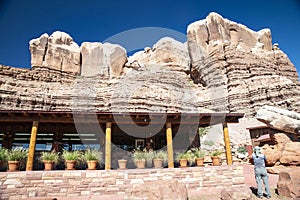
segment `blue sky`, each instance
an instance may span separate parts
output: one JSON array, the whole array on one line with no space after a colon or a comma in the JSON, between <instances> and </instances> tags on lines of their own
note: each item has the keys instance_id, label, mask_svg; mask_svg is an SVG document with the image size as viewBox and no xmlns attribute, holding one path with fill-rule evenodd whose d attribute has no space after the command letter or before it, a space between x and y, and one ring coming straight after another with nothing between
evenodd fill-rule
<instances>
[{"instance_id":1,"label":"blue sky","mask_svg":"<svg viewBox=\"0 0 300 200\"><path fill-rule=\"evenodd\" d=\"M188 0L184 1L172 0L159 1L159 0L144 1L138 0L117 1L111 0L106 1L86 0L53 0L49 1L37 0L0 0L0 63L6 65L18 67L30 67L29 40L39 37L42 33L46 33L50 34L56 30L60 30L69 33L78 45L85 41L102 41L120 32L135 28L146 27L161 27L171 29L185 34L188 24L198 20L203 19L211 12L216 12L220 14L225 18L241 23L256 31L265 28L270 28L272 32L273 43L279 43L279 47L286 53L297 68L298 74L300 71L300 58L299 54L300 44L300 0L253 0L249 1L233 0Z\"/></svg>"}]
</instances>

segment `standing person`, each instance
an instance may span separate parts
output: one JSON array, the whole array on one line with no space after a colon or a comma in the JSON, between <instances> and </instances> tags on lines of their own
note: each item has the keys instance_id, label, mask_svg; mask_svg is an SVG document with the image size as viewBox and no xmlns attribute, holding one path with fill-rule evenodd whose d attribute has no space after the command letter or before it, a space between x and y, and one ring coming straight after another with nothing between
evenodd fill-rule
<instances>
[{"instance_id":1,"label":"standing person","mask_svg":"<svg viewBox=\"0 0 300 200\"><path fill-rule=\"evenodd\" d=\"M257 194L259 198L263 198L263 193L262 184L262 180L265 186L265 190L267 194L267 198L270 199L271 197L271 195L269 185L268 176L265 165L266 157L263 153L262 155L261 148L257 146L254 149L254 153L252 154L252 158L254 163L254 167L255 177L258 189Z\"/></svg>"}]
</instances>

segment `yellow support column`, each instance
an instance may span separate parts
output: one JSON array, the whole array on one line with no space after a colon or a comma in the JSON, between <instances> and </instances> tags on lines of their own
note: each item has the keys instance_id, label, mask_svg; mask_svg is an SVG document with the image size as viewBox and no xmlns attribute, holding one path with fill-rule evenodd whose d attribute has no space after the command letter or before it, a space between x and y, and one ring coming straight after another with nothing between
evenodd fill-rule
<instances>
[{"instance_id":1,"label":"yellow support column","mask_svg":"<svg viewBox=\"0 0 300 200\"><path fill-rule=\"evenodd\" d=\"M226 155L227 165L232 165L232 156L230 144L230 139L228 130L227 123L224 123L223 126L224 141L225 145L225 149Z\"/></svg>"},{"instance_id":2,"label":"yellow support column","mask_svg":"<svg viewBox=\"0 0 300 200\"><path fill-rule=\"evenodd\" d=\"M111 168L111 128L112 124L111 122L107 122L106 125L106 133L105 150L105 170L110 170Z\"/></svg>"},{"instance_id":3,"label":"yellow support column","mask_svg":"<svg viewBox=\"0 0 300 200\"><path fill-rule=\"evenodd\" d=\"M32 171L33 167L34 156L36 144L36 140L38 127L39 122L38 121L34 121L32 126L31 133L29 148L28 157L26 167L26 171Z\"/></svg>"},{"instance_id":4,"label":"yellow support column","mask_svg":"<svg viewBox=\"0 0 300 200\"><path fill-rule=\"evenodd\" d=\"M167 144L168 160L168 168L174 168L174 165L173 150L172 133L171 123L167 123L166 126L166 134Z\"/></svg>"}]
</instances>

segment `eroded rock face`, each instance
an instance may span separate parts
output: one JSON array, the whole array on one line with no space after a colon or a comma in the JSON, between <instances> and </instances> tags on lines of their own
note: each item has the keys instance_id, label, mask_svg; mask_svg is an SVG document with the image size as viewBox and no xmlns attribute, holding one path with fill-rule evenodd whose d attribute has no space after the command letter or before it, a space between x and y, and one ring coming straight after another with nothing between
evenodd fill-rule
<instances>
[{"instance_id":1,"label":"eroded rock face","mask_svg":"<svg viewBox=\"0 0 300 200\"><path fill-rule=\"evenodd\" d=\"M32 70L23 70L0 66L0 81L1 109L18 110L57 110L64 111L71 110L75 103L76 110L95 110L99 112L181 112L185 113L206 112L240 112L245 113L247 117L253 117L256 112L262 105L269 104L295 111L300 110L300 93L298 77L295 68L286 55L276 45L272 46L271 33L267 28L256 32L242 25L225 19L216 13L212 13L205 19L188 25L187 45L170 38L163 38L153 46L135 54L126 61L126 50L117 45L96 43L83 43L80 48L67 33L55 32L49 36L45 34L29 43L32 57ZM81 71L81 76L76 77Z\"/></svg>"},{"instance_id":2,"label":"eroded rock face","mask_svg":"<svg viewBox=\"0 0 300 200\"><path fill-rule=\"evenodd\" d=\"M266 106L266 105L260 108L256 114L256 118L261 121L267 124L268 126L278 130L295 134L300 134L300 114L296 112L289 111L284 109L276 108L278 107Z\"/></svg>"},{"instance_id":3,"label":"eroded rock face","mask_svg":"<svg viewBox=\"0 0 300 200\"><path fill-rule=\"evenodd\" d=\"M300 165L300 153L299 155L300 149L300 142L290 142L286 144L282 153L280 160L281 163L287 165Z\"/></svg>"},{"instance_id":4,"label":"eroded rock face","mask_svg":"<svg viewBox=\"0 0 300 200\"><path fill-rule=\"evenodd\" d=\"M124 65L127 60L126 50L119 45L107 43L103 44L99 42L83 42L80 48L82 57L81 74L83 76L89 76L102 75L110 77L110 76L114 77L118 77L121 75Z\"/></svg>"},{"instance_id":5,"label":"eroded rock face","mask_svg":"<svg viewBox=\"0 0 300 200\"><path fill-rule=\"evenodd\" d=\"M295 199L299 199L300 197L300 189L299 191L300 185L300 168L296 169L295 167L294 169L290 170L281 171L279 174L279 179L277 184L278 194L282 196L289 197Z\"/></svg>"},{"instance_id":6,"label":"eroded rock face","mask_svg":"<svg viewBox=\"0 0 300 200\"><path fill-rule=\"evenodd\" d=\"M190 62L188 53L187 44L179 42L174 39L169 37L166 37L161 39L151 48L148 47L143 50L145 51L140 51L129 57L126 66L129 68L133 68L138 69L138 68L157 64L165 66L172 66L173 70L188 72L190 68L189 64Z\"/></svg>"},{"instance_id":7,"label":"eroded rock face","mask_svg":"<svg viewBox=\"0 0 300 200\"><path fill-rule=\"evenodd\" d=\"M80 51L79 47L73 40L71 36L64 32L56 31L49 36L49 38L47 34L43 34L40 38L34 39L30 41L31 61L32 67L44 67L55 70L59 71L68 72L76 74L80 72Z\"/></svg>"},{"instance_id":8,"label":"eroded rock face","mask_svg":"<svg viewBox=\"0 0 300 200\"><path fill-rule=\"evenodd\" d=\"M272 47L271 30L265 29L256 32L251 30L245 26L226 19L215 13L211 13L204 19L193 23L189 25L187 30L188 48L192 64L191 69L191 73L192 77L196 83L200 83L209 88L218 88L218 90L225 94L223 99L226 109L231 112L243 112L254 115L261 106L267 103L292 110L299 110L299 85L298 76L295 68L284 53L277 47Z\"/></svg>"}]
</instances>

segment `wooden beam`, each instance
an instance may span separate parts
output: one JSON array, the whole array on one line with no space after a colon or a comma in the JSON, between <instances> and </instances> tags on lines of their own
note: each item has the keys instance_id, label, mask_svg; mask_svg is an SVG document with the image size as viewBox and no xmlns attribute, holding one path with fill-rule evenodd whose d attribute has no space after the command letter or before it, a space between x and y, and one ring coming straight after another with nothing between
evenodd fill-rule
<instances>
[{"instance_id":1,"label":"wooden beam","mask_svg":"<svg viewBox=\"0 0 300 200\"><path fill-rule=\"evenodd\" d=\"M112 123L110 122L106 122L106 132L105 149L105 170L110 170L111 168L111 129Z\"/></svg>"},{"instance_id":2,"label":"wooden beam","mask_svg":"<svg viewBox=\"0 0 300 200\"><path fill-rule=\"evenodd\" d=\"M26 167L26 171L32 171L33 167L34 156L36 143L37 132L39 123L38 121L33 121L33 125L32 125L30 141L29 148L27 163Z\"/></svg>"},{"instance_id":3,"label":"wooden beam","mask_svg":"<svg viewBox=\"0 0 300 200\"><path fill-rule=\"evenodd\" d=\"M232 165L232 156L230 144L230 139L228 130L227 123L223 123L223 131L224 137L225 149L226 155L227 165Z\"/></svg>"},{"instance_id":4,"label":"wooden beam","mask_svg":"<svg viewBox=\"0 0 300 200\"><path fill-rule=\"evenodd\" d=\"M172 134L172 130L171 123L167 123L166 126L166 133L167 145L168 161L168 168L174 168L174 164L173 151L173 147Z\"/></svg>"}]
</instances>

